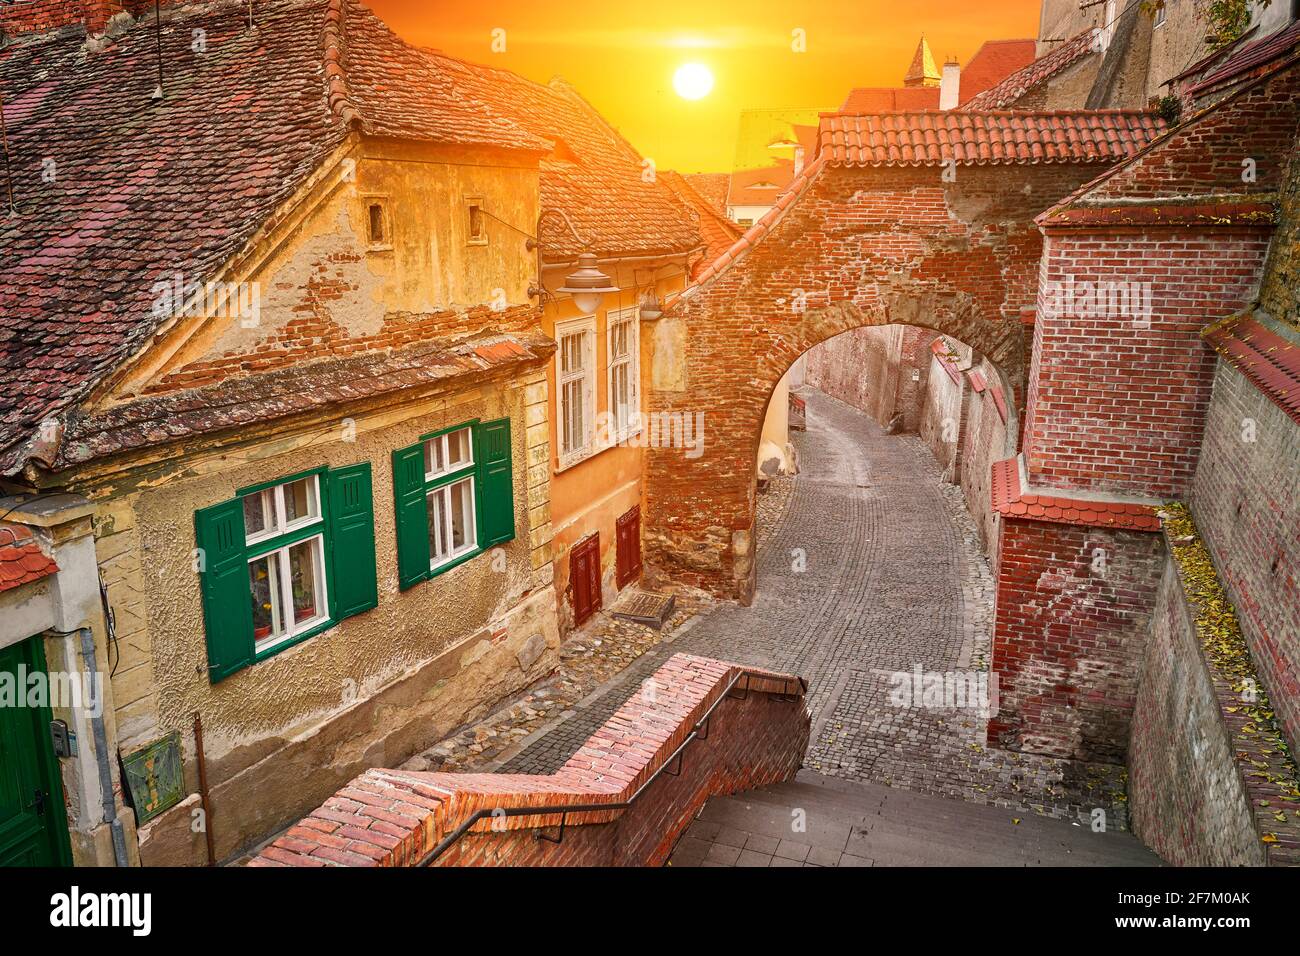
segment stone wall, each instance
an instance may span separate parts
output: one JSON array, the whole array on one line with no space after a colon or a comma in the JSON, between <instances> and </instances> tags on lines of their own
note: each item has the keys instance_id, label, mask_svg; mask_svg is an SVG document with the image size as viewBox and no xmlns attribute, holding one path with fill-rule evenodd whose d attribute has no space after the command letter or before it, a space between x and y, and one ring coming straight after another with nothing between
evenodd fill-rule
<instances>
[{"instance_id":1,"label":"stone wall","mask_svg":"<svg viewBox=\"0 0 1300 956\"><path fill-rule=\"evenodd\" d=\"M1219 700L1201 652L1199 641L1172 559L1168 559L1160 586L1136 704L1129 754L1129 801L1132 831L1168 862L1180 865L1220 866L1263 865L1266 851L1256 831L1248 797L1222 718Z\"/></svg>"},{"instance_id":2,"label":"stone wall","mask_svg":"<svg viewBox=\"0 0 1300 956\"><path fill-rule=\"evenodd\" d=\"M1190 506L1232 603L1264 681L1274 698L1285 732L1293 745L1300 744L1300 548L1300 424L1243 374L1224 360L1219 360L1201 458L1191 490Z\"/></svg>"},{"instance_id":3,"label":"stone wall","mask_svg":"<svg viewBox=\"0 0 1300 956\"><path fill-rule=\"evenodd\" d=\"M800 766L811 726L797 677L745 671L738 665L680 654L670 659L557 773L549 776L372 771L352 782L251 861L254 866L411 866L480 810L626 803L658 770L671 763L628 808L575 814L499 815L484 818L434 862L440 866L655 866L666 861L676 840L708 797L789 779ZM562 841L538 840L540 827L552 838L563 821ZM699 735L675 758L676 751L698 727ZM712 705L722 700L710 718L701 724Z\"/></svg>"},{"instance_id":4,"label":"stone wall","mask_svg":"<svg viewBox=\"0 0 1300 956\"><path fill-rule=\"evenodd\" d=\"M899 408L898 393L901 379L910 371L902 367L902 340L906 327L897 325L854 329L840 334L816 346L807 353L806 383L864 412L883 427L887 427Z\"/></svg>"}]
</instances>

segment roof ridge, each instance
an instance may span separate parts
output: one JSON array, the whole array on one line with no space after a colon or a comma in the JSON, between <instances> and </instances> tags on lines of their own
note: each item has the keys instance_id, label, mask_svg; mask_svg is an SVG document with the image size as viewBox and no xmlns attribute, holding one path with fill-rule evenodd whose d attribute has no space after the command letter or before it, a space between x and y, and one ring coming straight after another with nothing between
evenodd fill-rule
<instances>
[{"instance_id":1,"label":"roof ridge","mask_svg":"<svg viewBox=\"0 0 1300 956\"><path fill-rule=\"evenodd\" d=\"M323 62L326 81L326 94L329 107L332 112L349 125L360 125L362 117L352 100L348 86L345 64L345 28L347 0L327 0L322 36L323 42Z\"/></svg>"}]
</instances>

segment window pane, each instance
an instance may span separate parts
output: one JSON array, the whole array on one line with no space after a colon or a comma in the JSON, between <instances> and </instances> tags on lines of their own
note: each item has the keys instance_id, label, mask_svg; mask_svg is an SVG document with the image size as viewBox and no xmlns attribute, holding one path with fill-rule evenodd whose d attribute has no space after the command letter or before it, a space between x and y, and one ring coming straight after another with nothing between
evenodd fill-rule
<instances>
[{"instance_id":1,"label":"window pane","mask_svg":"<svg viewBox=\"0 0 1300 956\"><path fill-rule=\"evenodd\" d=\"M289 549L289 565L295 627L322 615L326 611L321 605L320 575L317 560L318 551L316 543L319 539L313 538L294 545Z\"/></svg>"},{"instance_id":2,"label":"window pane","mask_svg":"<svg viewBox=\"0 0 1300 956\"><path fill-rule=\"evenodd\" d=\"M442 436L425 441L425 471L428 476L442 472L445 468L446 457L443 438Z\"/></svg>"},{"instance_id":3,"label":"window pane","mask_svg":"<svg viewBox=\"0 0 1300 956\"><path fill-rule=\"evenodd\" d=\"M472 455L470 447L470 440L471 434L469 428L464 428L447 435L448 451L448 463L449 469L456 469L472 462Z\"/></svg>"},{"instance_id":4,"label":"window pane","mask_svg":"<svg viewBox=\"0 0 1300 956\"><path fill-rule=\"evenodd\" d=\"M585 446L584 384L583 380L565 383L563 392L565 404L563 448L567 451L571 451Z\"/></svg>"},{"instance_id":5,"label":"window pane","mask_svg":"<svg viewBox=\"0 0 1300 956\"><path fill-rule=\"evenodd\" d=\"M249 562L250 585L255 639L259 641L279 636L283 631L279 600L278 555L274 553Z\"/></svg>"},{"instance_id":6,"label":"window pane","mask_svg":"<svg viewBox=\"0 0 1300 956\"><path fill-rule=\"evenodd\" d=\"M264 491L245 496L243 500L244 515L246 536L252 537L267 530L271 522L269 499L271 492Z\"/></svg>"},{"instance_id":7,"label":"window pane","mask_svg":"<svg viewBox=\"0 0 1300 956\"><path fill-rule=\"evenodd\" d=\"M305 478L288 483L283 486L285 509L285 520L286 524L314 517L316 513L314 502L314 478Z\"/></svg>"},{"instance_id":8,"label":"window pane","mask_svg":"<svg viewBox=\"0 0 1300 956\"><path fill-rule=\"evenodd\" d=\"M446 489L442 488L431 492L426 496L426 503L429 533L429 547L432 563L436 564L447 557L448 551L446 544L446 502Z\"/></svg>"},{"instance_id":9,"label":"window pane","mask_svg":"<svg viewBox=\"0 0 1300 956\"><path fill-rule=\"evenodd\" d=\"M611 327L611 343L612 357L615 359L628 355L628 322L620 322Z\"/></svg>"},{"instance_id":10,"label":"window pane","mask_svg":"<svg viewBox=\"0 0 1300 956\"><path fill-rule=\"evenodd\" d=\"M628 365L624 363L615 367L613 371L613 413L616 429L621 430L626 426L628 419L630 369Z\"/></svg>"},{"instance_id":11,"label":"window pane","mask_svg":"<svg viewBox=\"0 0 1300 956\"><path fill-rule=\"evenodd\" d=\"M561 349L562 355L562 372L567 373L578 371L584 367L583 342L584 333L577 333L563 336Z\"/></svg>"},{"instance_id":12,"label":"window pane","mask_svg":"<svg viewBox=\"0 0 1300 956\"><path fill-rule=\"evenodd\" d=\"M472 481L468 479L456 483L450 487L451 509L451 542L453 550L459 551L474 543L476 539L472 506Z\"/></svg>"}]
</instances>

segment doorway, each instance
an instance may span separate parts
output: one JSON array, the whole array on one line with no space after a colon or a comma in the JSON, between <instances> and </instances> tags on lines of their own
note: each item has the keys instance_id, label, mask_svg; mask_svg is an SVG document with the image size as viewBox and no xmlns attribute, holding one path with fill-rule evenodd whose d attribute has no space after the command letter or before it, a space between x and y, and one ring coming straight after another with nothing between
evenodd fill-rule
<instances>
[{"instance_id":1,"label":"doorway","mask_svg":"<svg viewBox=\"0 0 1300 956\"><path fill-rule=\"evenodd\" d=\"M35 706L27 706L28 675L47 673L42 638L35 637L0 650L0 680L12 685L16 699L0 704L0 866L65 866L71 864L70 843L61 780L50 737L51 714L47 695Z\"/></svg>"}]
</instances>

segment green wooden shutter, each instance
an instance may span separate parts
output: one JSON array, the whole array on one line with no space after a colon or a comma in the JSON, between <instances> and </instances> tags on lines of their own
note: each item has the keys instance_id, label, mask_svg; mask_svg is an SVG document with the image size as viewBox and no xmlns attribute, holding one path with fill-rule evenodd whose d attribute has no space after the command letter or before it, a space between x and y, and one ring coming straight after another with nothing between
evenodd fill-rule
<instances>
[{"instance_id":1,"label":"green wooden shutter","mask_svg":"<svg viewBox=\"0 0 1300 956\"><path fill-rule=\"evenodd\" d=\"M377 606L377 588L371 470L369 461L359 464L329 471L327 480L332 576L330 583L334 619L341 620Z\"/></svg>"},{"instance_id":2,"label":"green wooden shutter","mask_svg":"<svg viewBox=\"0 0 1300 956\"><path fill-rule=\"evenodd\" d=\"M479 487L480 547L486 548L498 543L511 540L515 537L515 526L510 427L509 418L479 424L476 430Z\"/></svg>"},{"instance_id":3,"label":"green wooden shutter","mask_svg":"<svg viewBox=\"0 0 1300 956\"><path fill-rule=\"evenodd\" d=\"M242 499L235 499L195 512L196 542L201 554L200 575L208 654L210 682L215 683L252 663L254 655L254 638L249 574L245 553L245 538Z\"/></svg>"},{"instance_id":4,"label":"green wooden shutter","mask_svg":"<svg viewBox=\"0 0 1300 956\"><path fill-rule=\"evenodd\" d=\"M399 586L403 591L430 576L430 560L428 522L424 488L424 461L422 443L396 450L392 453L399 582Z\"/></svg>"}]
</instances>

